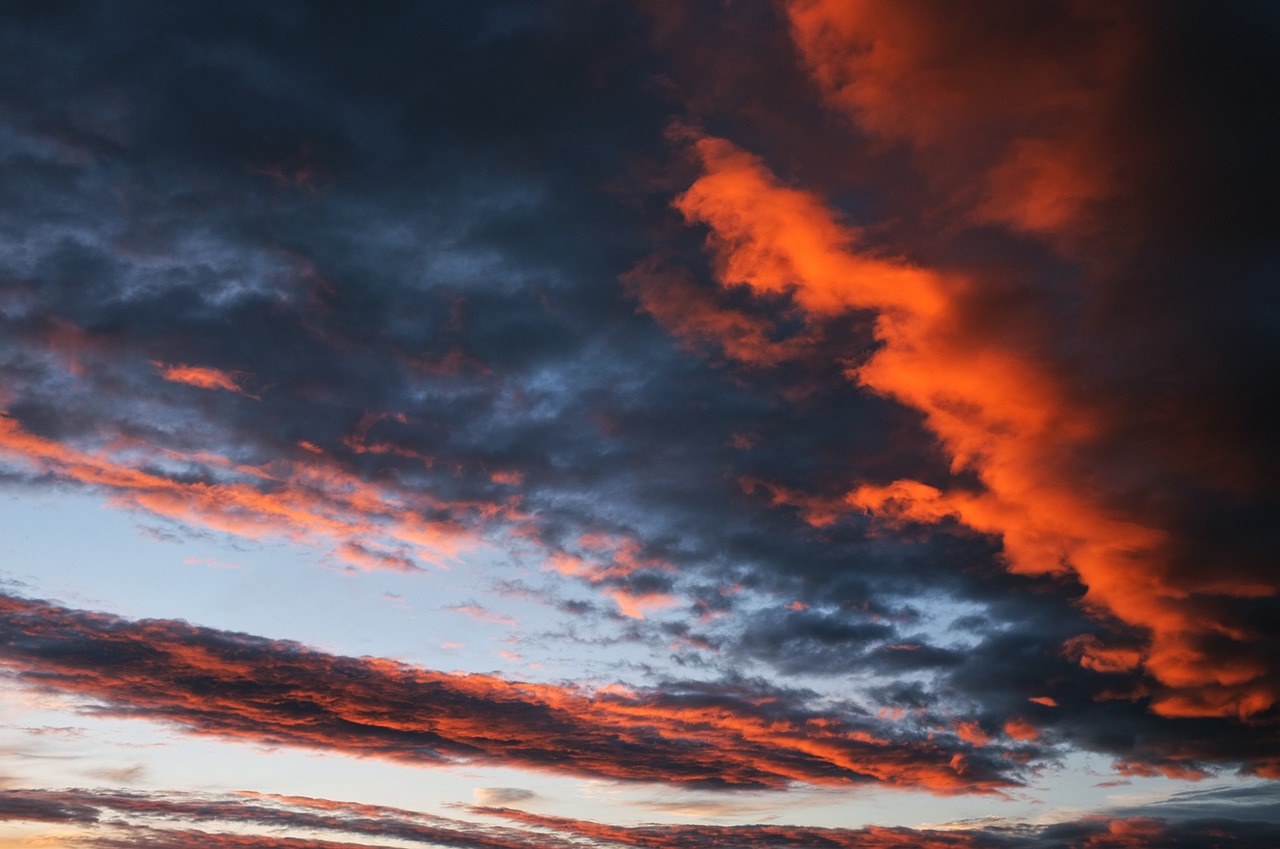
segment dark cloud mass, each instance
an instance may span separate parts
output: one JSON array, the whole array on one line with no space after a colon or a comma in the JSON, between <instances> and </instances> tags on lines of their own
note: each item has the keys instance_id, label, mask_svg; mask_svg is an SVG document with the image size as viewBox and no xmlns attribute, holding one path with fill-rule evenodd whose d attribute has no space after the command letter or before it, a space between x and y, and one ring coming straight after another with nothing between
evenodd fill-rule
<instances>
[{"instance_id":1,"label":"dark cloud mass","mask_svg":"<svg viewBox=\"0 0 1280 849\"><path fill-rule=\"evenodd\" d=\"M572 642L577 624L609 626L655 660L608 669L619 685L638 667L650 678L628 694L410 667L169 620L132 621L7 594L2 601L0 661L25 685L68 693L101 711L169 723L197 733L420 763L501 762L583 776L726 788L865 783L987 795L1077 753L1096 753L1127 775L1280 777L1280 460L1273 412L1280 407L1280 165L1280 17L1268 2L817 0L556 2L9 3L0 12L0 480L20 491L75 489L178 526L311 547L328 564L422 576L486 544L593 598L546 596ZM1214 810L1182 819L1144 812L1018 831L830 834L600 826L524 818L568 845L795 846L1259 846L1275 844L1274 823L1248 825ZM91 824L100 803L70 794L7 796L4 817ZM152 822L93 846L179 845ZM521 846L522 835L445 845ZM229 834L199 838L209 845L251 845ZM671 662L702 676L673 681Z\"/></svg>"}]
</instances>

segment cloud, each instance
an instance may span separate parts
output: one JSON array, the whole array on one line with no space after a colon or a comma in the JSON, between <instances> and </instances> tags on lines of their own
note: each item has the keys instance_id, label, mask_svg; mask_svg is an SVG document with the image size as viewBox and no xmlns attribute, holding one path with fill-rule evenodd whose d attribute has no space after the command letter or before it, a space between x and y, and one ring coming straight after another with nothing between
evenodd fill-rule
<instances>
[{"instance_id":1,"label":"cloud","mask_svg":"<svg viewBox=\"0 0 1280 849\"><path fill-rule=\"evenodd\" d=\"M1170 716L1257 714L1280 698L1280 690L1250 630L1238 628L1214 610L1215 599L1273 597L1277 587L1260 576L1235 581L1228 574L1195 581L1171 574L1168 531L1143 516L1132 516L1099 493L1089 454L1109 425L1016 341L980 321L970 280L882 256L858 245L859 236L813 194L781 185L760 161L721 139L704 138L695 143L706 172L675 204L691 223L707 224L722 286L745 286L765 296L789 295L802 315L874 310L879 348L847 374L862 387L920 410L951 461L953 473L973 472L982 488L944 490L915 480L858 483L837 499L772 489L775 503L793 503L812 526L823 527L847 512L869 512L889 529L952 520L1001 540L1010 570L1024 574L1075 573L1086 587L1083 604L1151 634L1143 665L1167 689L1156 695L1152 710Z\"/></svg>"},{"instance_id":2,"label":"cloud","mask_svg":"<svg viewBox=\"0 0 1280 849\"><path fill-rule=\"evenodd\" d=\"M31 794L6 789L0 791L0 820L19 821L92 823L97 821L97 811L94 806L77 803L69 803L55 795Z\"/></svg>"},{"instance_id":3,"label":"cloud","mask_svg":"<svg viewBox=\"0 0 1280 849\"><path fill-rule=\"evenodd\" d=\"M516 620L508 615L496 613L474 602L449 605L442 609L459 612L480 622L509 626L516 626Z\"/></svg>"},{"instance_id":4,"label":"cloud","mask_svg":"<svg viewBox=\"0 0 1280 849\"><path fill-rule=\"evenodd\" d=\"M16 789L0 792L0 819L95 825L92 835L61 832L59 837L73 845L124 847L171 847L196 845L216 847L276 847L280 849L333 849L370 846L364 842L333 841L330 837L340 835L471 849L521 849L541 845L568 847L568 841L515 829L441 817L402 809L321 799L255 794L132 793L95 790ZM247 831L254 828L289 832L289 837ZM199 830L189 827L198 824L231 829L224 832ZM325 838L302 837L309 833L324 834Z\"/></svg>"},{"instance_id":5,"label":"cloud","mask_svg":"<svg viewBox=\"0 0 1280 849\"><path fill-rule=\"evenodd\" d=\"M386 568L409 571L419 568L402 551L433 561L479 543L454 518L426 519L423 512L452 512L424 494L371 485L319 457L278 461L273 468L248 466L208 452L191 456L137 441L93 450L84 450L28 432L14 419L0 413L0 456L35 473L83 484L106 492L117 502L169 518L250 538L280 535L304 542L335 544L335 556L359 568ZM192 462L218 479L191 480L179 468ZM417 514L404 511L409 502L417 502L422 509ZM178 467L167 473L159 469L165 464Z\"/></svg>"},{"instance_id":6,"label":"cloud","mask_svg":"<svg viewBox=\"0 0 1280 849\"><path fill-rule=\"evenodd\" d=\"M765 698L748 688L668 686L658 691L599 690L512 681L481 674L447 674L381 659L337 657L288 643L161 620L129 621L9 596L3 598L6 643L0 661L29 685L73 694L87 700L97 714L162 721L193 733L267 745L296 746L425 766L465 762L514 766L594 777L711 787L782 788L794 782L839 786L872 782L947 793L993 793L1016 782L1017 769L986 751L899 732L857 716L818 712L780 691Z\"/></svg>"},{"instance_id":7,"label":"cloud","mask_svg":"<svg viewBox=\"0 0 1280 849\"><path fill-rule=\"evenodd\" d=\"M72 845L81 845L95 849L175 849L195 845L205 846L214 849L383 849L390 844L374 844L261 835L247 835L231 832L210 832L201 830L137 827L118 827L112 836L100 835L77 839L63 835L60 839Z\"/></svg>"},{"instance_id":8,"label":"cloud","mask_svg":"<svg viewBox=\"0 0 1280 849\"><path fill-rule=\"evenodd\" d=\"M92 777L120 785L128 785L137 783L146 773L146 767L140 764L136 764L131 766L91 770L87 774Z\"/></svg>"},{"instance_id":9,"label":"cloud","mask_svg":"<svg viewBox=\"0 0 1280 849\"><path fill-rule=\"evenodd\" d=\"M1147 815L1102 815L1047 825L976 821L967 828L944 830L872 827L852 829L777 825L716 826L708 824L617 826L586 820L543 815L501 807L470 807L468 813L505 820L510 825L498 826L472 820L452 819L403 809L314 798L258 794L126 793L109 791L24 789L0 791L0 817L13 821L46 822L94 826L93 836L61 833L73 846L150 847L191 845L328 849L370 845L333 841L330 837L352 837L475 849L515 849L582 846L617 847L717 849L747 845L783 846L799 849L871 849L912 846L930 849L1117 849L1132 847L1196 849L1263 849L1280 834L1274 822L1234 818L1221 812L1197 819L1169 819ZM288 830L290 837L253 833L252 829ZM203 830L234 825L235 832ZM323 838L301 837L308 833L322 834Z\"/></svg>"},{"instance_id":10,"label":"cloud","mask_svg":"<svg viewBox=\"0 0 1280 849\"><path fill-rule=\"evenodd\" d=\"M750 314L717 304L713 294L682 278L681 269L661 269L653 259L624 276L623 282L639 302L639 309L649 314L694 351L708 343L720 347L727 358L737 362L766 367L810 355L814 341L801 335L778 340L779 329L769 317Z\"/></svg>"},{"instance_id":11,"label":"cloud","mask_svg":"<svg viewBox=\"0 0 1280 849\"><path fill-rule=\"evenodd\" d=\"M897 4L869 0L849 3L800 0L787 4L794 39L823 95L876 137L910 146L933 181L951 180L962 171L978 178L978 196L960 199L976 205L981 216L1030 231L1054 231L1077 225L1086 208L1108 198L1116 181L1115 159L1097 148L1099 100L1115 95L1131 68L1142 15L1133 10L1115 14L1083 4L1050 2L1002 16L971 2L950 11L929 3Z\"/></svg>"},{"instance_id":12,"label":"cloud","mask_svg":"<svg viewBox=\"0 0 1280 849\"><path fill-rule=\"evenodd\" d=\"M219 389L237 392L243 391L237 379L232 375L215 368L177 364L171 365L160 363L153 363L165 380L186 384L206 389Z\"/></svg>"},{"instance_id":13,"label":"cloud","mask_svg":"<svg viewBox=\"0 0 1280 849\"><path fill-rule=\"evenodd\" d=\"M852 829L775 825L720 826L708 825L653 825L626 827L504 809L479 810L527 825L542 827L611 845L664 849L671 847L693 847L697 849L717 849L748 845L782 846L797 849L883 849L908 846L931 849L1036 849L1043 846L1067 849L1119 849L1123 847L1207 847L1218 846L1263 847L1277 835L1275 824L1241 822L1227 819L1174 823L1151 817L1112 818L1103 816L1047 826L982 827L964 830L938 830L876 827Z\"/></svg>"},{"instance_id":14,"label":"cloud","mask_svg":"<svg viewBox=\"0 0 1280 849\"><path fill-rule=\"evenodd\" d=\"M473 790L473 797L477 805L490 807L495 806L499 807L513 804L536 798L537 794L530 790L522 788L506 787L484 787Z\"/></svg>"},{"instance_id":15,"label":"cloud","mask_svg":"<svg viewBox=\"0 0 1280 849\"><path fill-rule=\"evenodd\" d=\"M926 784L954 754L978 759L978 785L1019 776L1004 754L1038 764L1067 751L1103 752L1128 773L1190 776L1227 768L1277 776L1276 697L1276 400L1276 151L1274 15L1259 5L990 3L796 1L734 4L555 4L515 13L499 5L448 1L380 17L331 8L153 4L6 9L0 33L0 475L10 486L78 488L189 529L320 546L329 565L416 573L487 546L544 568L545 602L572 624L526 641L528 660L551 639L651 652L643 662L595 650L601 681L641 674L662 683L684 666L717 683L600 702L574 763L594 775L636 772L691 783L705 778L684 705L727 697L730 716L826 717L801 684L840 704L839 721L876 739L891 714L911 745L928 738ZM874 742L846 767L785 740L751 744L798 758L751 766L729 757L730 781L893 780ZM654 739L591 736L661 705ZM481 676L519 712L554 698ZM226 717L195 717L158 693L157 716L211 730ZM276 718L266 726L300 744L330 746L329 735ZM372 717L352 748L378 750L392 720ZM63 677L123 698L103 677L67 669ZM751 676L787 681L774 708L743 704L776 694ZM469 740L446 735L447 757L476 757Z\"/></svg>"}]
</instances>

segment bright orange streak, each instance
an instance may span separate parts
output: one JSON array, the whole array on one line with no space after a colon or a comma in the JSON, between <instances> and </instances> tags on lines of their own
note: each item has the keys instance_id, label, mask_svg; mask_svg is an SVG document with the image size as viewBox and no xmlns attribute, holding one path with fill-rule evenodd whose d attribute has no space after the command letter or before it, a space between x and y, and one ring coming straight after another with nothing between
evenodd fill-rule
<instances>
[{"instance_id":1,"label":"bright orange streak","mask_svg":"<svg viewBox=\"0 0 1280 849\"><path fill-rule=\"evenodd\" d=\"M243 392L242 388L232 375L216 368L184 365L166 365L158 362L154 364L165 380L182 383L206 389L218 389L236 392Z\"/></svg>"},{"instance_id":2,"label":"bright orange streak","mask_svg":"<svg viewBox=\"0 0 1280 849\"><path fill-rule=\"evenodd\" d=\"M976 472L984 487L980 492L944 492L914 481L854 487L840 503L812 500L774 489L774 501L798 500L816 525L833 521L842 511L866 511L890 523L933 523L950 516L980 532L1001 537L1010 570L1028 574L1073 571L1089 589L1083 603L1150 631L1144 667L1173 691L1158 695L1152 709L1166 715L1253 715L1275 703L1280 695L1263 677L1268 666L1256 657L1207 651L1206 640L1247 640L1249 636L1206 613L1170 575L1164 551L1169 542L1164 531L1116 512L1094 493L1082 454L1105 426L1086 406L1069 396L1054 373L984 330L968 304L974 284L871 252L814 195L779 184L758 159L719 139L705 138L695 143L706 172L674 204L690 222L710 226L708 244L716 258L720 282L771 296L789 294L804 316L818 317L851 309L876 311L875 334L881 348L848 376L868 389L921 411L957 470ZM1221 595L1233 594L1230 583L1213 587ZM1257 595L1252 585L1241 594Z\"/></svg>"}]
</instances>

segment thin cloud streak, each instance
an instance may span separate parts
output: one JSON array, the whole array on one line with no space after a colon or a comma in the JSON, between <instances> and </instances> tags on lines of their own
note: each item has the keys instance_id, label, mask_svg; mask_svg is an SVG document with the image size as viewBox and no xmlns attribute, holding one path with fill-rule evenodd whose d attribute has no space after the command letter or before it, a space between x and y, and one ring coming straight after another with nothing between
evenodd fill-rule
<instances>
[{"instance_id":1,"label":"thin cloud streak","mask_svg":"<svg viewBox=\"0 0 1280 849\"><path fill-rule=\"evenodd\" d=\"M249 467L214 454L186 455L127 440L97 449L84 450L28 432L0 410L0 457L30 472L79 483L105 492L115 502L174 520L250 538L282 536L313 544L329 544L338 559L357 568L417 569L413 558L441 562L481 543L461 522L468 515L514 514L513 507L494 504L444 504L423 493L368 483L320 456L278 461L268 467ZM178 465L196 464L211 479L191 481L184 469L167 476L156 468L165 460ZM428 519L426 515L443 513L448 518Z\"/></svg>"},{"instance_id":2,"label":"thin cloud streak","mask_svg":"<svg viewBox=\"0 0 1280 849\"><path fill-rule=\"evenodd\" d=\"M1113 818L1101 816L1045 826L1017 826L946 830L876 827L857 829L824 828L778 825L719 826L709 825L658 825L627 827L541 815L512 809L492 808L474 810L504 817L520 823L578 836L606 845L662 849L689 847L696 849L729 849L744 846L786 847L792 849L965 849L1171 849L1175 847L1261 849L1280 832L1273 824L1241 822L1228 819L1172 822L1150 817Z\"/></svg>"},{"instance_id":3,"label":"thin cloud streak","mask_svg":"<svg viewBox=\"0 0 1280 849\"><path fill-rule=\"evenodd\" d=\"M959 829L863 828L821 828L792 825L657 825L621 826L502 807L473 806L466 809L472 815L503 820L506 826L438 816L398 808L313 798L257 794L127 793L96 790L19 789L0 791L0 819L16 822L44 822L96 828L93 836L61 835L73 845L104 846L120 849L193 845L294 849L368 846L372 844L295 836L309 832L428 845L480 849L527 849L531 847L637 847L641 849L727 849L746 845L812 849L887 849L894 846L927 849L1152 849L1263 849L1280 834L1275 825L1260 821L1220 814L1184 819L1137 815L1119 816L1101 815L1047 825L990 824ZM287 829L289 837L244 833L247 828ZM203 830L234 825L240 831L233 833Z\"/></svg>"},{"instance_id":4,"label":"thin cloud streak","mask_svg":"<svg viewBox=\"0 0 1280 849\"><path fill-rule=\"evenodd\" d=\"M287 797L248 793L220 795L185 793L138 793L85 790L16 789L0 791L0 820L44 822L96 827L96 834L75 842L95 846L238 846L325 847L368 845L296 837L310 831L467 849L521 849L541 845L561 849L571 846L569 841L512 828L482 824L389 807L301 797ZM275 837L258 834L209 832L175 828L171 824L285 830L291 837Z\"/></svg>"}]
</instances>

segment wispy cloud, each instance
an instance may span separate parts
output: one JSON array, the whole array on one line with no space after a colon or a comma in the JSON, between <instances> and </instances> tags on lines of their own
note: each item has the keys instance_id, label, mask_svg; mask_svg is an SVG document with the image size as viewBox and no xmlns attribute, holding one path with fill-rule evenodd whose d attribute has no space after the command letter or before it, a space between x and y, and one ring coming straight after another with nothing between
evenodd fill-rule
<instances>
[{"instance_id":1,"label":"wispy cloud","mask_svg":"<svg viewBox=\"0 0 1280 849\"><path fill-rule=\"evenodd\" d=\"M0 820L92 826L92 833L61 832L68 845L105 846L122 849L194 845L217 847L273 847L293 849L370 846L369 839L472 849L529 849L533 847L614 847L718 849L740 846L777 846L792 849L884 849L910 846L925 849L1123 849L1127 847L1186 847L1190 849L1263 849L1280 834L1273 824L1219 816L1194 820L1169 820L1148 816L1098 816L1048 825L974 822L964 829L857 828L819 828L794 825L665 825L615 826L593 821L545 815L499 807L471 807L470 814L504 820L508 825L442 817L403 809L322 799L258 794L126 793L108 791L23 789L0 791ZM291 837L275 836L285 828Z\"/></svg>"}]
</instances>

